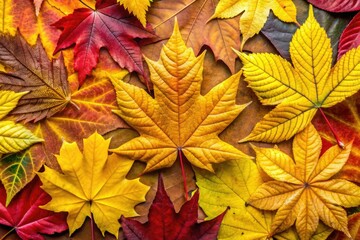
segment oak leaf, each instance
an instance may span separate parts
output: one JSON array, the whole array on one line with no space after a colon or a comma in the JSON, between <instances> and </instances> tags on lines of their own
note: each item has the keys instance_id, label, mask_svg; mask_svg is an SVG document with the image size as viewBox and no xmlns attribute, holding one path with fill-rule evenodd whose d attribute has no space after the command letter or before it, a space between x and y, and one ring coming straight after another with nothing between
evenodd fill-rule
<instances>
[{"instance_id":1,"label":"oak leaf","mask_svg":"<svg viewBox=\"0 0 360 240\"><path fill-rule=\"evenodd\" d=\"M145 29L137 19L129 13L114 0L97 0L95 10L87 8L81 8L77 9L71 14L62 18L52 25L62 30L54 54L62 50L75 45L74 50L74 68L78 73L79 82L81 86L85 80L86 76L90 74L92 70L97 64L100 48L106 48L112 57L121 67L125 67L130 71L135 71L145 76L140 48L134 38L149 38L154 36L151 32L150 28Z\"/></svg>"},{"instance_id":2,"label":"oak leaf","mask_svg":"<svg viewBox=\"0 0 360 240\"><path fill-rule=\"evenodd\" d=\"M20 98L27 94L27 92L16 93L12 91L0 91L0 155L15 152L17 152L27 148L33 144L43 141L43 140L37 137L29 130L22 125L16 123L12 121L4 120L3 119L7 114L15 108Z\"/></svg>"},{"instance_id":3,"label":"oak leaf","mask_svg":"<svg viewBox=\"0 0 360 240\"><path fill-rule=\"evenodd\" d=\"M131 13L136 17L137 17L143 26L146 27L146 12L147 12L151 2L153 1L151 0L117 0L120 4L124 6L126 10L127 10Z\"/></svg>"},{"instance_id":4,"label":"oak leaf","mask_svg":"<svg viewBox=\"0 0 360 240\"><path fill-rule=\"evenodd\" d=\"M231 145L221 140L218 136L238 115L247 105L236 105L235 100L241 71L216 86L204 96L200 94L200 90L202 79L203 63L205 52L196 58L192 50L186 47L182 39L176 21L173 34L161 51L160 58L157 62L147 59L154 88L155 100L142 89L122 81L112 80L117 93L117 100L120 110L115 112L140 133L140 136L129 141L112 151L136 160L147 162L145 172L171 166L182 152L192 164L198 167L213 171L212 163L217 163L232 159L250 158Z\"/></svg>"},{"instance_id":5,"label":"oak leaf","mask_svg":"<svg viewBox=\"0 0 360 240\"><path fill-rule=\"evenodd\" d=\"M36 122L40 120L51 116L64 109L71 99L67 78L67 73L63 63L63 57L52 61L49 60L39 38L35 46L30 46L19 33L14 37L4 35L0 36L0 63L5 66L5 72L0 72L0 89L18 92L30 91L19 102L17 107L10 114L16 115L18 120L32 121Z\"/></svg>"},{"instance_id":6,"label":"oak leaf","mask_svg":"<svg viewBox=\"0 0 360 240\"><path fill-rule=\"evenodd\" d=\"M269 112L260 122L256 124L250 135L239 142L251 141L280 142L290 138L309 124L319 108L327 108L331 107L357 92L360 88L359 72L360 68L360 48L354 49L348 52L331 69L332 55L330 42L323 28L321 28L314 17L312 8L310 5L309 16L305 23L296 31L290 44L290 54L294 67L287 61L281 57L273 54L265 53L247 55L243 53L238 53L244 64L243 69L246 80L261 102L265 105L277 105L275 109Z\"/></svg>"},{"instance_id":7,"label":"oak leaf","mask_svg":"<svg viewBox=\"0 0 360 240\"><path fill-rule=\"evenodd\" d=\"M296 7L292 0L277 0L273 1L263 0L220 0L211 19L218 18L231 18L236 16L242 13L240 20L240 31L243 37L241 45L241 49L242 49L246 41L250 38L259 33L261 29L264 25L266 21L269 14L270 10L281 20L285 22L290 22L297 23L296 18Z\"/></svg>"},{"instance_id":8,"label":"oak leaf","mask_svg":"<svg viewBox=\"0 0 360 240\"><path fill-rule=\"evenodd\" d=\"M57 159L61 167L62 173L45 166L45 171L38 174L43 184L42 188L52 197L51 201L42 207L45 209L57 212L68 212L67 222L69 227L70 235L83 224L87 216L92 217L104 236L106 230L117 237L120 225L118 221L121 215L125 215L129 217L138 215L133 208L137 204L145 200L145 195L149 189L149 187L141 183L139 179L129 180L125 178L133 163L133 161L125 159L120 159L116 154L108 155L108 148L110 143L110 139L105 140L101 135L95 133L88 138L84 140L82 153L76 143L70 143L64 142Z\"/></svg>"},{"instance_id":9,"label":"oak leaf","mask_svg":"<svg viewBox=\"0 0 360 240\"><path fill-rule=\"evenodd\" d=\"M52 234L62 232L68 229L66 222L66 213L56 213L39 208L39 206L45 204L50 201L51 197L40 188L41 183L39 179L35 178L19 193L7 207L5 207L5 191L3 187L0 187L0 224L11 227L14 227L9 231L15 231L18 236L22 239L42 240L46 238L40 234Z\"/></svg>"},{"instance_id":10,"label":"oak leaf","mask_svg":"<svg viewBox=\"0 0 360 240\"><path fill-rule=\"evenodd\" d=\"M148 21L156 32L157 37L152 41L158 41L147 46L141 48L149 58L154 51L154 43L162 44L161 40L169 39L173 28L174 18L176 17L178 21L180 31L182 34L186 45L192 48L196 54L200 53L202 49L205 45L211 48L215 56L216 60L222 60L229 68L232 73L235 73L235 60L237 56L231 48L240 49L240 44L238 18L226 19L215 19L208 21L215 9L218 0L183 0L179 1L167 0L155 1L152 5L148 13Z\"/></svg>"},{"instance_id":11,"label":"oak leaf","mask_svg":"<svg viewBox=\"0 0 360 240\"><path fill-rule=\"evenodd\" d=\"M320 220L330 227L343 232L350 237L347 225L347 216L345 210L340 206L349 207L359 206L360 202L360 187L346 180L331 178L343 167L347 160L351 151L352 143L349 143L343 150L338 146L334 146L329 149L319 158L322 146L320 137L315 128L311 124L301 132L294 137L293 146L294 161L287 155L277 148L261 148L253 146L256 154L256 159L259 166L274 180L266 182L256 189L256 190L246 202L255 207L266 210L278 210L274 218L271 228L271 235L289 228L296 220L296 229L301 239L310 239L317 227Z\"/></svg>"},{"instance_id":12,"label":"oak leaf","mask_svg":"<svg viewBox=\"0 0 360 240\"><path fill-rule=\"evenodd\" d=\"M145 239L149 240L174 239L191 239L195 240L202 239L216 239L216 238L220 224L226 212L226 210L222 213L211 220L197 223L198 217L198 205L199 193L197 190L189 201L185 202L178 213L175 212L174 206L166 192L161 175L159 176L157 192L150 208L148 217L149 221L143 224L135 220L121 216L121 222L125 237L128 239L137 240L135 239L141 240Z\"/></svg>"}]
</instances>

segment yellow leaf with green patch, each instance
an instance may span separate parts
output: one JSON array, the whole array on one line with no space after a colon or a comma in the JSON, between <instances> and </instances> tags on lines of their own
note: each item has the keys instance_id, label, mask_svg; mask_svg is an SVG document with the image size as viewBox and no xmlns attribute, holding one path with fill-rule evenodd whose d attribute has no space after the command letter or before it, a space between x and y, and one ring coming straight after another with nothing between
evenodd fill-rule
<instances>
[{"instance_id":1,"label":"yellow leaf with green patch","mask_svg":"<svg viewBox=\"0 0 360 240\"><path fill-rule=\"evenodd\" d=\"M241 14L240 21L240 30L243 38L241 46L241 50L247 40L260 32L266 21L269 14L270 10L281 20L285 22L290 22L297 23L296 18L296 7L292 0L225 0L220 0L211 19L218 18L231 18Z\"/></svg>"},{"instance_id":2,"label":"yellow leaf with green patch","mask_svg":"<svg viewBox=\"0 0 360 240\"><path fill-rule=\"evenodd\" d=\"M147 163L145 172L171 166L176 160L179 155L182 160L182 152L192 165L208 170L213 172L212 164L235 159L245 159L249 157L230 144L223 141L218 136L239 114L247 105L236 105L235 100L241 73L234 74L204 95L200 93L203 76L203 64L205 53L195 58L193 50L186 47L179 30L176 22L174 31L171 37L161 51L160 58L157 62L147 59L152 81L154 85L154 98L142 89L133 85L113 79L112 81L117 93L117 100L120 111L113 111L139 132L140 136L129 141L112 151L132 159L143 161Z\"/></svg>"},{"instance_id":3,"label":"yellow leaf with green patch","mask_svg":"<svg viewBox=\"0 0 360 240\"><path fill-rule=\"evenodd\" d=\"M145 201L145 196L150 187L143 184L138 179L128 180L126 176L134 161L119 158L116 154L108 155L108 148L110 143L110 139L105 140L101 135L95 133L83 141L83 151L80 150L76 143L70 143L64 142L57 158L62 171L62 173L50 168L46 167L44 172L38 174L43 184L43 188L53 199L42 208L57 212L68 212L67 222L69 227L70 235L84 223L86 217L92 217L104 236L106 230L117 237L120 225L118 221L121 215L128 217L138 216L134 208L138 203Z\"/></svg>"},{"instance_id":4,"label":"yellow leaf with green patch","mask_svg":"<svg viewBox=\"0 0 360 240\"><path fill-rule=\"evenodd\" d=\"M276 148L261 148L253 146L256 154L256 160L259 166L274 180L261 184L251 195L246 203L263 210L277 210L276 214L271 226L271 236L290 227L295 223L297 231L301 239L310 239L313 235L318 227L319 220L332 228L344 232L349 238L350 236L347 225L347 218L346 211L341 207L354 207L360 205L360 187L346 180L340 179L332 178L335 174L339 172L346 162L351 151L352 143L350 143L343 149L338 146L334 146L329 149L319 158L322 146L320 136L314 127L311 124L295 136L293 143L293 147L294 161L280 150Z\"/></svg>"},{"instance_id":5,"label":"yellow leaf with green patch","mask_svg":"<svg viewBox=\"0 0 360 240\"><path fill-rule=\"evenodd\" d=\"M360 88L360 48L349 50L331 69L332 55L330 40L327 36L325 31L316 20L310 5L309 16L305 23L296 31L290 44L290 52L292 64L281 57L273 54L265 53L251 54L237 53L244 64L243 69L246 81L264 105L277 105L274 109L264 116L263 120L256 124L250 135L240 141L250 141L279 142L287 140L306 127L310 123L318 109L331 107L357 92Z\"/></svg>"}]
</instances>

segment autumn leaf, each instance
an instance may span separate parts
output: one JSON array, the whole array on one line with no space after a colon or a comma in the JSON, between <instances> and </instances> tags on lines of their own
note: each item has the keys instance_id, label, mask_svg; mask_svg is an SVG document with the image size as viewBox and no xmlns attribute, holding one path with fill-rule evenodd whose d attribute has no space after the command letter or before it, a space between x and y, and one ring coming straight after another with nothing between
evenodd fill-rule
<instances>
[{"instance_id":1,"label":"autumn leaf","mask_svg":"<svg viewBox=\"0 0 360 240\"><path fill-rule=\"evenodd\" d=\"M295 221L297 231L301 239L310 239L317 227L319 219L330 227L343 232L350 238L350 234L347 227L347 220L346 211L340 206L349 207L360 205L360 188L356 185L346 180L331 178L343 167L347 160L351 151L352 143L349 143L343 150L338 146L334 146L329 149L319 158L321 147L321 139L315 128L311 124L301 132L294 137L293 146L294 161L286 154L276 148L261 148L253 146L256 154L256 160L260 167L274 180L264 183L252 194L247 203L255 207L266 210L278 210L273 221L271 228L272 234L283 231L293 225Z\"/></svg>"},{"instance_id":2,"label":"autumn leaf","mask_svg":"<svg viewBox=\"0 0 360 240\"><path fill-rule=\"evenodd\" d=\"M357 13L344 30L341 35L339 42L338 55L338 59L348 51L359 46L360 44L359 36L360 20L360 14L358 13Z\"/></svg>"},{"instance_id":3,"label":"autumn leaf","mask_svg":"<svg viewBox=\"0 0 360 240\"><path fill-rule=\"evenodd\" d=\"M15 36L19 30L29 44L35 44L37 40L38 31L37 26L37 21L32 1L16 0L0 0L0 13L1 17L0 22L0 32L4 34L8 34L12 36Z\"/></svg>"},{"instance_id":4,"label":"autumn leaf","mask_svg":"<svg viewBox=\"0 0 360 240\"><path fill-rule=\"evenodd\" d=\"M108 150L110 139L106 140L101 137L98 133L95 133L88 138L84 140L84 148L82 153L76 143L70 143L64 142L57 159L61 167L62 173L45 166L45 171L38 174L43 184L43 188L53 199L42 208L58 212L68 212L67 222L69 227L70 235L77 229L82 226L86 216L92 217L104 236L106 230L113 235L118 236L119 225L118 220L122 214L130 217L138 215L133 208L137 204L145 200L145 195L149 187L141 183L139 179L129 180L125 178L133 163L133 161L125 159L120 159L116 154L108 155Z\"/></svg>"},{"instance_id":5,"label":"autumn leaf","mask_svg":"<svg viewBox=\"0 0 360 240\"><path fill-rule=\"evenodd\" d=\"M348 223L349 231L352 237L352 239L359 239L360 235L360 213L356 213L351 215L348 217ZM340 232L336 232L336 233L332 235L332 240L345 240L349 239L344 233Z\"/></svg>"},{"instance_id":6,"label":"autumn leaf","mask_svg":"<svg viewBox=\"0 0 360 240\"><path fill-rule=\"evenodd\" d=\"M5 191L3 187L0 187L0 224L11 227L12 228L6 235L14 231L22 239L28 239L39 240L46 239L40 234L50 234L59 233L67 230L66 217L66 213L56 213L39 208L39 206L44 204L50 201L51 197L40 188L41 183L37 177L30 183L16 196L9 206L5 207ZM4 240L5 236L3 236Z\"/></svg>"},{"instance_id":7,"label":"autumn leaf","mask_svg":"<svg viewBox=\"0 0 360 240\"><path fill-rule=\"evenodd\" d=\"M294 3L290 0L279 0L275 1L259 0L220 0L211 19L218 18L232 18L242 13L240 20L240 31L243 37L240 50L242 49L246 41L250 38L259 33L259 32L264 25L266 21L269 14L270 10L281 20L285 22L290 22L297 23L296 18L296 7Z\"/></svg>"},{"instance_id":8,"label":"autumn leaf","mask_svg":"<svg viewBox=\"0 0 360 240\"><path fill-rule=\"evenodd\" d=\"M50 61L47 56L43 48L39 39L34 47L29 46L21 35L17 34L15 37L7 36L0 36L0 63L6 67L6 72L0 72L0 89L5 90L11 90L17 92L30 91L19 102L17 107L10 113L17 116L17 120L33 121L35 122L45 118L50 117L63 109L71 101L66 70L64 66L62 57L56 60Z\"/></svg>"},{"instance_id":9,"label":"autumn leaf","mask_svg":"<svg viewBox=\"0 0 360 240\"><path fill-rule=\"evenodd\" d=\"M294 67L284 59L279 56L267 53L253 54L248 55L238 52L239 55L244 64L243 69L246 80L261 102L265 105L277 105L275 109L266 114L262 120L256 124L250 135L239 142L251 141L280 142L289 139L308 125L311 121L318 109L331 107L357 92L360 88L360 82L357 77L360 69L360 48L349 51L331 69L332 53L330 43L323 28L321 28L314 17L312 7L310 7L309 16L305 23L296 31L290 44L290 54Z\"/></svg>"},{"instance_id":10,"label":"autumn leaf","mask_svg":"<svg viewBox=\"0 0 360 240\"><path fill-rule=\"evenodd\" d=\"M149 45L145 45L142 49L147 56L159 56L154 54L154 44L162 44L161 40L166 40L170 37L173 27L175 17L177 18L180 31L184 38L185 44L193 49L196 54L200 53L202 49L205 45L211 48L217 60L222 60L229 68L232 73L235 73L235 60L237 56L232 49L240 49L240 43L238 22L237 18L223 20L219 19L208 20L214 12L218 0L199 0L195 1L191 0L183 0L179 1L167 0L162 1L156 1L152 4L148 14L148 21L154 29L158 38L155 38Z\"/></svg>"},{"instance_id":11,"label":"autumn leaf","mask_svg":"<svg viewBox=\"0 0 360 240\"><path fill-rule=\"evenodd\" d=\"M160 60L155 62L146 58L154 87L155 99L138 87L126 83L122 81L112 80L117 93L117 100L120 110L115 112L139 132L140 136L129 141L112 151L135 160L147 162L145 172L171 166L182 152L192 164L198 167L213 171L212 163L217 163L232 159L250 158L231 145L221 140L217 135L231 123L247 105L235 105L235 98L241 72L236 74L219 84L204 96L199 93L202 79L204 52L200 57L195 57L193 51L185 46L176 22L172 36L162 50Z\"/></svg>"},{"instance_id":12,"label":"autumn leaf","mask_svg":"<svg viewBox=\"0 0 360 240\"><path fill-rule=\"evenodd\" d=\"M117 0L120 4L124 6L124 8L134 15L136 17L137 17L143 26L144 27L146 27L146 12L147 12L151 2L153 1L151 0Z\"/></svg>"},{"instance_id":13,"label":"autumn leaf","mask_svg":"<svg viewBox=\"0 0 360 240\"><path fill-rule=\"evenodd\" d=\"M121 216L121 223L126 239L137 239L141 240L146 239L195 239L216 239L217 233L221 222L226 212L225 211L210 221L205 221L197 224L198 216L198 205L199 193L197 190L189 201L185 202L178 213L176 213L173 204L170 199L165 190L164 184L161 176L159 176L157 193L149 211L149 221L143 224L135 220Z\"/></svg>"},{"instance_id":14,"label":"autumn leaf","mask_svg":"<svg viewBox=\"0 0 360 240\"><path fill-rule=\"evenodd\" d=\"M87 75L90 75L92 70L97 64L100 48L106 48L114 60L122 67L126 68L130 71L135 71L145 76L140 49L134 38L149 38L154 36L151 32L150 28L143 28L140 22L130 14L114 0L97 0L95 10L87 8L81 8L77 9L71 14L61 19L52 25L63 31L58 41L54 54L64 49L74 46L74 69L78 71L79 83L82 85Z\"/></svg>"},{"instance_id":15,"label":"autumn leaf","mask_svg":"<svg viewBox=\"0 0 360 240\"><path fill-rule=\"evenodd\" d=\"M331 1L323 0L308 0L308 2L317 7L323 9L327 11L334 12L347 12L356 11L360 10L360 2L359 2L356 0L335 0Z\"/></svg>"},{"instance_id":16,"label":"autumn leaf","mask_svg":"<svg viewBox=\"0 0 360 240\"><path fill-rule=\"evenodd\" d=\"M34 0L34 3L36 16L38 16L40 11L41 6L43 2L43 0Z\"/></svg>"},{"instance_id":17,"label":"autumn leaf","mask_svg":"<svg viewBox=\"0 0 360 240\"><path fill-rule=\"evenodd\" d=\"M10 153L17 152L27 148L33 144L44 141L32 134L32 132L25 128L23 125L14 123L13 121L3 120L6 115L15 108L20 98L27 94L27 92L16 93L12 91L0 91L0 155Z\"/></svg>"}]
</instances>

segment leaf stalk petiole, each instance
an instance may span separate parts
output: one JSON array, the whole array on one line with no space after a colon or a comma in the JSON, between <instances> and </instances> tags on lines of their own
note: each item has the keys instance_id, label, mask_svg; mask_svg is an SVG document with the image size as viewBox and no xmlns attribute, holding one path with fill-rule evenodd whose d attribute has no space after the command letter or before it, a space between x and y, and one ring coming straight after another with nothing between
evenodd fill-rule
<instances>
[{"instance_id":1,"label":"leaf stalk petiole","mask_svg":"<svg viewBox=\"0 0 360 240\"><path fill-rule=\"evenodd\" d=\"M325 120L331 131L336 140L337 143L340 148L344 149L345 147L344 143L342 142L336 133L335 129L332 126L325 114L321 108L319 108L319 110L321 114Z\"/></svg>"}]
</instances>

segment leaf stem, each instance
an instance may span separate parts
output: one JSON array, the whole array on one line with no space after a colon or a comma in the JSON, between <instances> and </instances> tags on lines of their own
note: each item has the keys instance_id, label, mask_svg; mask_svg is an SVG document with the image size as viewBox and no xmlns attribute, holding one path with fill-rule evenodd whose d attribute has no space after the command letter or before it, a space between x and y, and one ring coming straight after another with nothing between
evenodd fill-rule
<instances>
[{"instance_id":1,"label":"leaf stem","mask_svg":"<svg viewBox=\"0 0 360 240\"><path fill-rule=\"evenodd\" d=\"M183 156L181 149L178 149L179 158L180 162L182 175L184 188L185 194L185 200L188 201L188 190L186 180L186 176L184 168L183 159L182 154Z\"/></svg>"},{"instance_id":2,"label":"leaf stem","mask_svg":"<svg viewBox=\"0 0 360 240\"><path fill-rule=\"evenodd\" d=\"M80 2L88 8L89 8L95 11L96 10L84 2L82 1L84 0L79 0Z\"/></svg>"},{"instance_id":3,"label":"leaf stem","mask_svg":"<svg viewBox=\"0 0 360 240\"><path fill-rule=\"evenodd\" d=\"M345 146L343 142L341 141L336 133L336 132L329 121L325 114L321 108L319 108L319 110L321 114L325 120L331 131L336 140L337 143L340 148L344 149Z\"/></svg>"},{"instance_id":4,"label":"leaf stem","mask_svg":"<svg viewBox=\"0 0 360 240\"><path fill-rule=\"evenodd\" d=\"M90 222L91 226L90 224L91 230L91 240L95 240L94 225L93 213L91 213Z\"/></svg>"},{"instance_id":5,"label":"leaf stem","mask_svg":"<svg viewBox=\"0 0 360 240\"><path fill-rule=\"evenodd\" d=\"M15 226L14 228L10 229L6 234L2 236L0 240L4 240L7 236L15 230Z\"/></svg>"}]
</instances>

